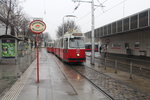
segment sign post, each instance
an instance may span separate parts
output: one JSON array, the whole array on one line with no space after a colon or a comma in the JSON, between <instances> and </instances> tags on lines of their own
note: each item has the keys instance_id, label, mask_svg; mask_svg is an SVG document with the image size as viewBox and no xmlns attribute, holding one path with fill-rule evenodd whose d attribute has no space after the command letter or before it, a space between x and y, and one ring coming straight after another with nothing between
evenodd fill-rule
<instances>
[{"instance_id":1,"label":"sign post","mask_svg":"<svg viewBox=\"0 0 150 100\"><path fill-rule=\"evenodd\" d=\"M37 65L37 83L39 83L39 37L38 39L39 34L40 34L45 31L46 27L46 25L43 21L39 20L35 20L31 22L29 27L31 31L35 34L36 34L36 51Z\"/></svg>"}]
</instances>

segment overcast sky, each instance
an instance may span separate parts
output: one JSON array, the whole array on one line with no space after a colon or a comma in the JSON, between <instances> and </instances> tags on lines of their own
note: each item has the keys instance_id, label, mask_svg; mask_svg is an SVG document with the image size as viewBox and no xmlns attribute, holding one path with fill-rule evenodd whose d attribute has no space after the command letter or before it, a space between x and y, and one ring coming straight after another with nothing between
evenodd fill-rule
<instances>
[{"instance_id":1,"label":"overcast sky","mask_svg":"<svg viewBox=\"0 0 150 100\"><path fill-rule=\"evenodd\" d=\"M80 5L77 10L74 11L74 8L79 4L77 3L72 2L72 0L19 0L25 2L21 3L22 7L23 5L24 11L29 17L38 17L43 18L45 23L47 24L47 28L45 32L48 32L51 36L52 38L56 38L56 31L58 26L62 24L63 18L64 17L64 19L64 21L69 20L67 19L73 20L81 27L81 31L84 32L90 31L91 29L91 4L89 3L80 3ZM95 28L97 28L106 24L108 24L112 22L122 18L128 16L146 9L150 8L150 0L94 0L95 5L98 5L100 1L101 4L102 2L105 7L101 8L102 7L95 7ZM65 15L74 15L77 17L71 18L65 17ZM89 0L83 0L86 1L91 1Z\"/></svg>"}]
</instances>

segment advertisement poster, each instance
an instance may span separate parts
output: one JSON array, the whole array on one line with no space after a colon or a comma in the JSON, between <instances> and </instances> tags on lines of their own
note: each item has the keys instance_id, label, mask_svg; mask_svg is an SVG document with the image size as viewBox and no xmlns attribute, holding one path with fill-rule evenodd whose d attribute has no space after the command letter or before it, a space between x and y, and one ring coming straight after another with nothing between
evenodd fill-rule
<instances>
[{"instance_id":1,"label":"advertisement poster","mask_svg":"<svg viewBox=\"0 0 150 100\"><path fill-rule=\"evenodd\" d=\"M7 39L6 40L2 40L2 57L9 58L15 57L16 53L15 52L15 40L13 40L9 39L11 40Z\"/></svg>"}]
</instances>

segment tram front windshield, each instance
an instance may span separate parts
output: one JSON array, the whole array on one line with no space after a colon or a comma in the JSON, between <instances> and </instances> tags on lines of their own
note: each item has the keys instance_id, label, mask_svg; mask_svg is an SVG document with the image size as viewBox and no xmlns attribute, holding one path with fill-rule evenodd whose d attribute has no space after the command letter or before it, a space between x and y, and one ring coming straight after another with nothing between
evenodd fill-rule
<instances>
[{"instance_id":1,"label":"tram front windshield","mask_svg":"<svg viewBox=\"0 0 150 100\"><path fill-rule=\"evenodd\" d=\"M72 48L85 48L84 39L83 37L73 37L75 38L70 38L69 43L69 47Z\"/></svg>"}]
</instances>

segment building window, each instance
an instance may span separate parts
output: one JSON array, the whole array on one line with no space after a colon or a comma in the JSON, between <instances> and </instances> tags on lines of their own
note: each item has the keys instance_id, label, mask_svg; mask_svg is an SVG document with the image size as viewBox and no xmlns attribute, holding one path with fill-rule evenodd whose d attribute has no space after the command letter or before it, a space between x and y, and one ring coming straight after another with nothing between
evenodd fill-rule
<instances>
[{"instance_id":1,"label":"building window","mask_svg":"<svg viewBox=\"0 0 150 100\"><path fill-rule=\"evenodd\" d=\"M117 32L122 32L122 20L121 20L117 22Z\"/></svg>"},{"instance_id":2,"label":"building window","mask_svg":"<svg viewBox=\"0 0 150 100\"><path fill-rule=\"evenodd\" d=\"M123 20L123 27L124 31L128 31L129 29L129 18L127 18Z\"/></svg>"},{"instance_id":3,"label":"building window","mask_svg":"<svg viewBox=\"0 0 150 100\"><path fill-rule=\"evenodd\" d=\"M116 43L112 44L112 49L121 49L121 44L119 43Z\"/></svg>"},{"instance_id":4,"label":"building window","mask_svg":"<svg viewBox=\"0 0 150 100\"><path fill-rule=\"evenodd\" d=\"M116 31L116 22L115 22L113 23L112 24L112 33L114 33L115 35Z\"/></svg>"},{"instance_id":5,"label":"building window","mask_svg":"<svg viewBox=\"0 0 150 100\"><path fill-rule=\"evenodd\" d=\"M104 26L104 36L108 35L107 34L107 26Z\"/></svg>"},{"instance_id":6,"label":"building window","mask_svg":"<svg viewBox=\"0 0 150 100\"><path fill-rule=\"evenodd\" d=\"M131 17L131 29L136 29L138 24L138 15L135 15Z\"/></svg>"},{"instance_id":7,"label":"building window","mask_svg":"<svg viewBox=\"0 0 150 100\"><path fill-rule=\"evenodd\" d=\"M135 42L134 47L135 49L139 49L140 47L140 42Z\"/></svg>"},{"instance_id":8,"label":"building window","mask_svg":"<svg viewBox=\"0 0 150 100\"><path fill-rule=\"evenodd\" d=\"M105 36L102 34L104 33L103 28L102 26L100 29L101 36Z\"/></svg>"},{"instance_id":9,"label":"building window","mask_svg":"<svg viewBox=\"0 0 150 100\"><path fill-rule=\"evenodd\" d=\"M146 11L139 14L139 27L143 27L148 26L148 11Z\"/></svg>"},{"instance_id":10,"label":"building window","mask_svg":"<svg viewBox=\"0 0 150 100\"><path fill-rule=\"evenodd\" d=\"M108 34L111 34L111 24L109 24L108 27Z\"/></svg>"},{"instance_id":11,"label":"building window","mask_svg":"<svg viewBox=\"0 0 150 100\"><path fill-rule=\"evenodd\" d=\"M150 49L150 42L148 43L147 44L147 48Z\"/></svg>"}]
</instances>

